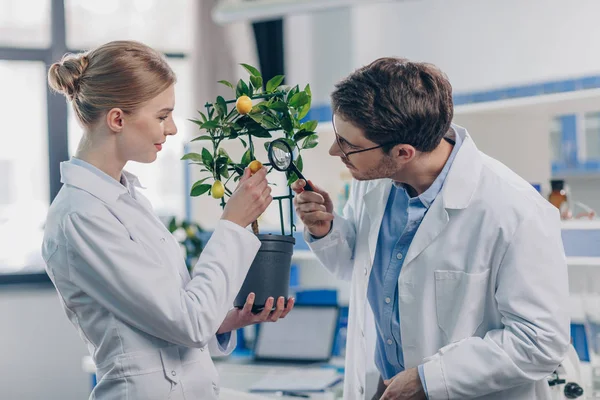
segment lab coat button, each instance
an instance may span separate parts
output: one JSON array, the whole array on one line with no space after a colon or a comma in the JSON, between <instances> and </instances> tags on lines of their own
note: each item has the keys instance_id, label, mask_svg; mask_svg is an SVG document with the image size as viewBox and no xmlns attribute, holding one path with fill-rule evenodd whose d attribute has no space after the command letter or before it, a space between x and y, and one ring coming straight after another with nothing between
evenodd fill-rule
<instances>
[{"instance_id":1,"label":"lab coat button","mask_svg":"<svg viewBox=\"0 0 600 400\"><path fill-rule=\"evenodd\" d=\"M203 347L199 349L201 350L199 351L204 352L205 348L206 347Z\"/></svg>"},{"instance_id":2,"label":"lab coat button","mask_svg":"<svg viewBox=\"0 0 600 400\"><path fill-rule=\"evenodd\" d=\"M364 338L365 337L363 329L361 329L360 333L361 331L361 336Z\"/></svg>"},{"instance_id":3,"label":"lab coat button","mask_svg":"<svg viewBox=\"0 0 600 400\"><path fill-rule=\"evenodd\" d=\"M385 301L387 304L391 303L391 298L387 297L386 296Z\"/></svg>"},{"instance_id":4,"label":"lab coat button","mask_svg":"<svg viewBox=\"0 0 600 400\"><path fill-rule=\"evenodd\" d=\"M176 376L176 372L177 371L173 370L172 369L171 374L174 378Z\"/></svg>"},{"instance_id":5,"label":"lab coat button","mask_svg":"<svg viewBox=\"0 0 600 400\"><path fill-rule=\"evenodd\" d=\"M394 342L390 339L388 339L387 342L388 345L390 345Z\"/></svg>"},{"instance_id":6,"label":"lab coat button","mask_svg":"<svg viewBox=\"0 0 600 400\"><path fill-rule=\"evenodd\" d=\"M398 260L401 260L403 257L402 253L397 253L396 257L397 257Z\"/></svg>"},{"instance_id":7,"label":"lab coat button","mask_svg":"<svg viewBox=\"0 0 600 400\"><path fill-rule=\"evenodd\" d=\"M366 268L364 268L364 275L367 276L368 272Z\"/></svg>"},{"instance_id":8,"label":"lab coat button","mask_svg":"<svg viewBox=\"0 0 600 400\"><path fill-rule=\"evenodd\" d=\"M363 386L359 386L358 392L359 390L360 395L363 395L364 394L364 390Z\"/></svg>"}]
</instances>

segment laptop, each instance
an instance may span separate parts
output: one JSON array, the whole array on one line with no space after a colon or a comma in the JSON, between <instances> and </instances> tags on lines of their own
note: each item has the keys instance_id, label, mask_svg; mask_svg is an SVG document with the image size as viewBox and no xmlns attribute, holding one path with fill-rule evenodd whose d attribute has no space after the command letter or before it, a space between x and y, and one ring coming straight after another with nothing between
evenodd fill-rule
<instances>
[{"instance_id":1,"label":"laptop","mask_svg":"<svg viewBox=\"0 0 600 400\"><path fill-rule=\"evenodd\" d=\"M302 304L295 305L293 310L284 318L279 320L275 323L261 323L257 333L254 349L254 360L258 361L303 363L326 362L331 358L338 325L339 309L337 305L312 305Z\"/></svg>"}]
</instances>

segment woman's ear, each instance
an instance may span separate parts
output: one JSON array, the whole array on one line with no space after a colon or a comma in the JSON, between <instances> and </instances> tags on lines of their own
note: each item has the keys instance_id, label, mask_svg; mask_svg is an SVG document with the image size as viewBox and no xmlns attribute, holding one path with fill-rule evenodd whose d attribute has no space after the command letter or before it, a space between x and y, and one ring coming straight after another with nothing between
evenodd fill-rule
<instances>
[{"instance_id":1,"label":"woman's ear","mask_svg":"<svg viewBox=\"0 0 600 400\"><path fill-rule=\"evenodd\" d=\"M107 125L112 132L118 133L122 131L124 124L124 113L121 109L117 108L113 108L107 113L106 117L106 121Z\"/></svg>"}]
</instances>

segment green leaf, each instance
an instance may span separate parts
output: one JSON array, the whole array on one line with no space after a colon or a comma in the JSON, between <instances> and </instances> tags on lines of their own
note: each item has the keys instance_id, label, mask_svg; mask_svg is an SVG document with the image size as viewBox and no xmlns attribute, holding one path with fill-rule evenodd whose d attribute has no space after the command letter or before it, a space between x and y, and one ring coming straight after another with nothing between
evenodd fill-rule
<instances>
[{"instance_id":1,"label":"green leaf","mask_svg":"<svg viewBox=\"0 0 600 400\"><path fill-rule=\"evenodd\" d=\"M242 175L244 174L244 170L245 166L241 164L235 164L234 167L235 171L238 175ZM238 176L237 178L239 178ZM234 179L235 181L235 178Z\"/></svg>"},{"instance_id":2,"label":"green leaf","mask_svg":"<svg viewBox=\"0 0 600 400\"><path fill-rule=\"evenodd\" d=\"M260 124L263 120L264 119L264 115L263 114L251 113L248 115L256 122Z\"/></svg>"},{"instance_id":3,"label":"green leaf","mask_svg":"<svg viewBox=\"0 0 600 400\"><path fill-rule=\"evenodd\" d=\"M236 97L239 97L243 95L249 95L249 89L247 85L244 81L240 79L237 85L236 90Z\"/></svg>"},{"instance_id":4,"label":"green leaf","mask_svg":"<svg viewBox=\"0 0 600 400\"><path fill-rule=\"evenodd\" d=\"M174 217L170 220L168 230L169 228L169 232L173 233L177 228L176 218Z\"/></svg>"},{"instance_id":5,"label":"green leaf","mask_svg":"<svg viewBox=\"0 0 600 400\"><path fill-rule=\"evenodd\" d=\"M288 181L287 185L290 186L296 181L299 179L295 173L292 173L288 179Z\"/></svg>"},{"instance_id":6,"label":"green leaf","mask_svg":"<svg viewBox=\"0 0 600 400\"><path fill-rule=\"evenodd\" d=\"M312 120L310 121L305 122L301 125L301 129L308 131L315 131L316 127L317 129L318 121L314 120Z\"/></svg>"},{"instance_id":7,"label":"green leaf","mask_svg":"<svg viewBox=\"0 0 600 400\"><path fill-rule=\"evenodd\" d=\"M208 119L206 115L201 111L198 110L198 114L199 113L201 117L203 122L209 121L208 120Z\"/></svg>"},{"instance_id":8,"label":"green leaf","mask_svg":"<svg viewBox=\"0 0 600 400\"><path fill-rule=\"evenodd\" d=\"M304 149L310 149L315 148L318 144L318 137L316 134L308 137L304 140L302 147Z\"/></svg>"},{"instance_id":9,"label":"green leaf","mask_svg":"<svg viewBox=\"0 0 600 400\"><path fill-rule=\"evenodd\" d=\"M219 127L219 123L215 120L209 120L201 125L201 128L204 129L215 129Z\"/></svg>"},{"instance_id":10,"label":"green leaf","mask_svg":"<svg viewBox=\"0 0 600 400\"><path fill-rule=\"evenodd\" d=\"M268 142L264 142L264 147L267 152L269 151L269 147L271 143L271 141L266 141Z\"/></svg>"},{"instance_id":11,"label":"green leaf","mask_svg":"<svg viewBox=\"0 0 600 400\"><path fill-rule=\"evenodd\" d=\"M266 89L267 93L271 93L275 91L283 81L284 79L284 75L276 75L267 82Z\"/></svg>"},{"instance_id":12,"label":"green leaf","mask_svg":"<svg viewBox=\"0 0 600 400\"><path fill-rule=\"evenodd\" d=\"M262 124L261 124L264 128L269 129L277 129L280 127L276 118L269 114L264 114L264 116Z\"/></svg>"},{"instance_id":13,"label":"green leaf","mask_svg":"<svg viewBox=\"0 0 600 400\"><path fill-rule=\"evenodd\" d=\"M292 133L293 129L293 123L289 114L284 114L284 115L281 120L281 125L285 132L290 133Z\"/></svg>"},{"instance_id":14,"label":"green leaf","mask_svg":"<svg viewBox=\"0 0 600 400\"><path fill-rule=\"evenodd\" d=\"M204 123L205 122L200 120L194 119L189 119L187 120L197 125L201 128Z\"/></svg>"},{"instance_id":15,"label":"green leaf","mask_svg":"<svg viewBox=\"0 0 600 400\"><path fill-rule=\"evenodd\" d=\"M252 84L257 90L262 89L263 80L262 77L258 76L252 76L251 75L250 80Z\"/></svg>"},{"instance_id":16,"label":"green leaf","mask_svg":"<svg viewBox=\"0 0 600 400\"><path fill-rule=\"evenodd\" d=\"M303 160L301 155L299 154L297 159L296 161L296 165L297 169L301 172L303 171Z\"/></svg>"},{"instance_id":17,"label":"green leaf","mask_svg":"<svg viewBox=\"0 0 600 400\"><path fill-rule=\"evenodd\" d=\"M269 108L276 111L281 112L287 112L288 110L288 106L285 102L281 101L276 101L269 105Z\"/></svg>"},{"instance_id":18,"label":"green leaf","mask_svg":"<svg viewBox=\"0 0 600 400\"><path fill-rule=\"evenodd\" d=\"M244 168L249 165L249 164L252 160L252 156L251 149L248 149L244 154L242 157L241 164L242 164ZM243 174L243 171L242 172Z\"/></svg>"},{"instance_id":19,"label":"green leaf","mask_svg":"<svg viewBox=\"0 0 600 400\"><path fill-rule=\"evenodd\" d=\"M201 155L197 153L187 153L189 154L185 154L181 159L182 160L190 160L194 161L201 162L203 161Z\"/></svg>"},{"instance_id":20,"label":"green leaf","mask_svg":"<svg viewBox=\"0 0 600 400\"><path fill-rule=\"evenodd\" d=\"M294 108L298 109L303 106L307 104L310 100L309 96L304 92L300 92L295 94L294 94L289 101L289 105Z\"/></svg>"},{"instance_id":21,"label":"green leaf","mask_svg":"<svg viewBox=\"0 0 600 400\"><path fill-rule=\"evenodd\" d=\"M260 138L271 138L272 136L270 132L266 129L259 125L248 130L248 133L252 135L253 136Z\"/></svg>"},{"instance_id":22,"label":"green leaf","mask_svg":"<svg viewBox=\"0 0 600 400\"><path fill-rule=\"evenodd\" d=\"M230 174L229 173L228 166L227 164L223 164L218 170L220 175L226 178L229 178Z\"/></svg>"},{"instance_id":23,"label":"green leaf","mask_svg":"<svg viewBox=\"0 0 600 400\"><path fill-rule=\"evenodd\" d=\"M301 140L314 134L315 133L311 131L307 131L303 129L294 134L293 139L294 140L297 142Z\"/></svg>"},{"instance_id":24,"label":"green leaf","mask_svg":"<svg viewBox=\"0 0 600 400\"><path fill-rule=\"evenodd\" d=\"M193 188L195 186L199 185L203 183L207 180L213 177L206 177L204 178L199 180L191 187Z\"/></svg>"},{"instance_id":25,"label":"green leaf","mask_svg":"<svg viewBox=\"0 0 600 400\"><path fill-rule=\"evenodd\" d=\"M212 140L212 137L209 135L204 135L195 138L191 140L191 142L205 140Z\"/></svg>"},{"instance_id":26,"label":"green leaf","mask_svg":"<svg viewBox=\"0 0 600 400\"><path fill-rule=\"evenodd\" d=\"M214 164L213 166L214 161L213 157L209 150L207 148L203 148L202 151L202 160L204 164L209 170L213 171L214 169Z\"/></svg>"},{"instance_id":27,"label":"green leaf","mask_svg":"<svg viewBox=\"0 0 600 400\"><path fill-rule=\"evenodd\" d=\"M290 99L296 94L300 91L299 90L298 84L291 89L290 90L287 95L288 102L289 102L289 98Z\"/></svg>"},{"instance_id":28,"label":"green leaf","mask_svg":"<svg viewBox=\"0 0 600 400\"><path fill-rule=\"evenodd\" d=\"M242 143L245 149L247 147L247 143L241 138L238 139L242 142Z\"/></svg>"},{"instance_id":29,"label":"green leaf","mask_svg":"<svg viewBox=\"0 0 600 400\"><path fill-rule=\"evenodd\" d=\"M260 77L262 76L259 70L256 68L252 66L247 64L241 63L240 65L244 67L252 76L256 77Z\"/></svg>"},{"instance_id":30,"label":"green leaf","mask_svg":"<svg viewBox=\"0 0 600 400\"><path fill-rule=\"evenodd\" d=\"M239 135L238 131L232 128L229 134L228 139L236 139Z\"/></svg>"},{"instance_id":31,"label":"green leaf","mask_svg":"<svg viewBox=\"0 0 600 400\"><path fill-rule=\"evenodd\" d=\"M311 89L309 84L307 84L304 90L307 94L308 96L312 97L312 94Z\"/></svg>"},{"instance_id":32,"label":"green leaf","mask_svg":"<svg viewBox=\"0 0 600 400\"><path fill-rule=\"evenodd\" d=\"M210 190L212 185L208 184L200 184L196 185L196 183L192 188L190 194L192 197L196 197L204 194Z\"/></svg>"},{"instance_id":33,"label":"green leaf","mask_svg":"<svg viewBox=\"0 0 600 400\"><path fill-rule=\"evenodd\" d=\"M310 101L309 103L305 105L301 108L297 118L299 119L297 120L301 120L306 117L308 113L310 110Z\"/></svg>"},{"instance_id":34,"label":"green leaf","mask_svg":"<svg viewBox=\"0 0 600 400\"><path fill-rule=\"evenodd\" d=\"M296 147L296 142L295 142L291 139L286 138L282 138L290 147L293 151Z\"/></svg>"},{"instance_id":35,"label":"green leaf","mask_svg":"<svg viewBox=\"0 0 600 400\"><path fill-rule=\"evenodd\" d=\"M229 157L225 156L218 156L216 160L215 161L215 165L216 169L218 169L223 165L227 165L229 162Z\"/></svg>"},{"instance_id":36,"label":"green leaf","mask_svg":"<svg viewBox=\"0 0 600 400\"><path fill-rule=\"evenodd\" d=\"M227 105L223 97L218 95L217 100L215 107L218 115L225 116L227 113Z\"/></svg>"},{"instance_id":37,"label":"green leaf","mask_svg":"<svg viewBox=\"0 0 600 400\"><path fill-rule=\"evenodd\" d=\"M219 147L218 154L221 157L225 157L229 163L230 161L231 163L231 159L229 155L225 149L224 148L220 148Z\"/></svg>"},{"instance_id":38,"label":"green leaf","mask_svg":"<svg viewBox=\"0 0 600 400\"><path fill-rule=\"evenodd\" d=\"M276 120L271 116L267 114L250 114L250 117L256 122L260 124L263 128L267 129L271 129L278 128L278 125Z\"/></svg>"},{"instance_id":39,"label":"green leaf","mask_svg":"<svg viewBox=\"0 0 600 400\"><path fill-rule=\"evenodd\" d=\"M230 88L235 90L235 89L232 83L229 82L225 80L221 80L217 82L220 83L226 86L230 87Z\"/></svg>"}]
</instances>

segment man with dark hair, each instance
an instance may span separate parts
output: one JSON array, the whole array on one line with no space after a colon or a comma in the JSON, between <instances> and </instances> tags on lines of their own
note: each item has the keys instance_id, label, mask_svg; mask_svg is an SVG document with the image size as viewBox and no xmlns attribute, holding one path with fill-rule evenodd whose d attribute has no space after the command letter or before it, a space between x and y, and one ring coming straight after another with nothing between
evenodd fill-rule
<instances>
[{"instance_id":1,"label":"man with dark hair","mask_svg":"<svg viewBox=\"0 0 600 400\"><path fill-rule=\"evenodd\" d=\"M364 331L369 318L366 302L370 305L376 329L375 363L381 375L376 399L483 399L540 400L551 397L546 379L562 360L569 344L568 288L567 269L561 239L559 213L533 187L501 163L480 152L465 129L453 124L452 88L445 75L433 65L385 57L359 69L337 84L332 96L334 141L329 154L340 157L354 178L350 197L342 217L334 214L330 195L311 182L315 192L303 191L304 181L294 184L296 209L305 226L305 238L323 265L340 278L352 279L344 399L364 399L367 356Z\"/></svg>"}]
</instances>

